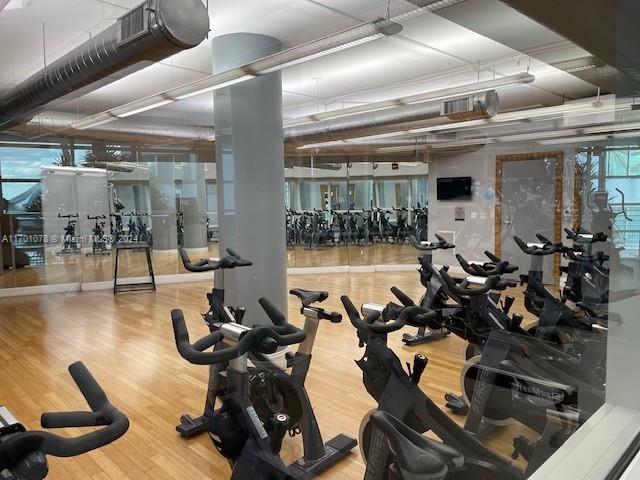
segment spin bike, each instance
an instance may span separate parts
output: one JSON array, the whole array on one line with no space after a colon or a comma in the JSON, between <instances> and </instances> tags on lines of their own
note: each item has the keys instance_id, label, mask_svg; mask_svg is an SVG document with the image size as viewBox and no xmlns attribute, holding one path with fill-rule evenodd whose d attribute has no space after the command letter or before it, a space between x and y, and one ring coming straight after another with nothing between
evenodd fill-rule
<instances>
[{"instance_id":1,"label":"spin bike","mask_svg":"<svg viewBox=\"0 0 640 480\"><path fill-rule=\"evenodd\" d=\"M360 315L348 297L342 296L342 302L352 324L357 330L360 346L366 348L363 357L356 362L363 372L363 380L366 390L378 403L377 413L365 416L360 429L360 446L363 458L367 464L367 480L386 480L392 464L410 467L405 471L414 472L416 476L405 476L406 480L446 478L442 476L428 476L435 473L434 463L430 460L423 462L410 454L425 451L425 442L417 439L415 434L403 428L400 435L393 435L389 440L389 431L381 427L381 422L376 422L382 412L394 417L417 434L432 431L447 448L441 447L442 451L450 452L453 447L460 455L447 455L448 462L460 471L460 478L479 480L523 480L525 475L508 460L488 449L473 435L463 429L438 407L418 386L428 360L421 354L415 354L413 368L404 369L400 360L387 345L388 334L402 329L406 324L413 325L422 323L429 317L435 317L434 313L415 306L402 309L395 319L389 319L388 311L397 311L397 306L390 308L367 304L363 306L364 320ZM388 446L397 440L395 449ZM401 439L411 437L408 444ZM410 442L419 449L409 447Z\"/></svg>"},{"instance_id":2,"label":"spin bike","mask_svg":"<svg viewBox=\"0 0 640 480\"><path fill-rule=\"evenodd\" d=\"M296 469L315 474L327 469L345 457L357 444L356 440L344 434L340 434L324 443L309 397L304 385L310 366L315 339L321 320L336 324L342 321L341 313L327 311L317 305L328 298L328 292L293 289L289 292L301 301L301 311L305 318L303 332L305 337L294 354L286 353L286 369L281 369L258 351L252 353L251 358L255 362L256 368L249 368L251 375L248 394L260 419L266 423L269 431L270 420L276 413L285 413L287 418L276 430L283 429L292 437L302 435L304 455L294 463ZM222 323L241 324L245 313L244 308L231 308L224 305L224 270L253 265L228 248L228 255L218 261L202 260L192 265L185 250L179 249L185 268L190 271L206 271L217 270L214 279L214 289L208 296L211 309L202 316L212 332ZM205 408L202 416L196 419L184 414L176 430L185 438L190 438L202 432L211 430L216 414L215 407L217 399L222 396L222 377L226 364L220 363L211 366ZM277 316L275 308L266 310L276 325L285 321L281 314Z\"/></svg>"},{"instance_id":3,"label":"spin bike","mask_svg":"<svg viewBox=\"0 0 640 480\"><path fill-rule=\"evenodd\" d=\"M456 304L452 304L448 303L449 297L443 292L441 283L438 278L433 276L424 267L425 263L431 264L432 260L433 251L440 250L455 249L455 245L448 243L443 237L436 233L435 236L438 242L419 242L414 236L410 236L410 239L417 250L425 252L423 256L418 259L421 265L419 270L421 283L425 287L426 291L420 300L420 306L424 308L435 310L439 315L432 324L419 326L416 336L405 332L401 340L408 346L415 346L446 337L450 332L443 325L447 317L455 312L460 307Z\"/></svg>"},{"instance_id":4,"label":"spin bike","mask_svg":"<svg viewBox=\"0 0 640 480\"><path fill-rule=\"evenodd\" d=\"M221 366L219 378L222 407L212 415L209 432L215 447L232 465L231 480L285 480L306 478L298 472L286 466L279 455L288 419L285 413L276 413L271 420L272 432L268 432L264 421L260 419L250 397L251 375L248 364L250 354L274 354L278 348L299 343L306 338L303 332L288 322L266 299L261 298L260 303L274 322L274 326L261 326L252 328L233 322L215 324L210 334L191 344L182 311L174 309L171 313L177 350L183 358L193 364ZM212 347L222 345L212 351L205 351Z\"/></svg>"},{"instance_id":5,"label":"spin bike","mask_svg":"<svg viewBox=\"0 0 640 480\"><path fill-rule=\"evenodd\" d=\"M0 406L0 477L4 480L42 480L48 475L47 455L57 457L74 457L105 446L115 441L124 435L129 427L128 419L110 403L102 389L85 366L80 361L69 366L69 372L92 410L87 412L42 413L41 426L48 429L64 428L105 427L98 430L73 438L62 437L49 432L29 431L13 416L7 408Z\"/></svg>"},{"instance_id":6,"label":"spin bike","mask_svg":"<svg viewBox=\"0 0 640 480\"><path fill-rule=\"evenodd\" d=\"M92 252L88 253L87 252L87 256L92 255L109 255L110 253L107 249L104 231L105 221L100 222L100 220L106 220L107 217L105 215L101 215L93 216L87 215L87 220L95 220L95 224L92 230L93 234L92 241Z\"/></svg>"},{"instance_id":7,"label":"spin bike","mask_svg":"<svg viewBox=\"0 0 640 480\"><path fill-rule=\"evenodd\" d=\"M516 439L514 457L522 453L529 462L543 461L565 441L568 436L604 403L604 386L600 368L602 359L597 348L594 354L584 354L578 358L558 350L554 345L532 336L520 327L521 317L509 319L492 306L489 291L501 288L499 277L489 277L483 287L469 288L469 282L456 283L446 272L440 271L447 287L467 304L467 335L470 342L478 345L478 355L468 359L461 373L461 386L465 401L471 410L464 428L479 436L493 426L503 426L515 419L541 435L542 443L532 444L521 437Z\"/></svg>"},{"instance_id":8,"label":"spin bike","mask_svg":"<svg viewBox=\"0 0 640 480\"><path fill-rule=\"evenodd\" d=\"M79 218L79 214L74 214L62 215L59 213L57 218L64 218L68 219L68 223L64 229L65 232L63 238L63 249L57 254L62 255L72 254L80 252L80 249L77 241L76 234L77 219Z\"/></svg>"}]
</instances>

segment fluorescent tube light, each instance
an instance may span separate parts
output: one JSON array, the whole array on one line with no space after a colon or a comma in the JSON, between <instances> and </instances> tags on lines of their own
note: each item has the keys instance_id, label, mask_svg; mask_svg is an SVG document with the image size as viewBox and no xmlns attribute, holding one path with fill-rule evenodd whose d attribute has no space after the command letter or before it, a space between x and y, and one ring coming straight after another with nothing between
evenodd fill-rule
<instances>
[{"instance_id":1,"label":"fluorescent tube light","mask_svg":"<svg viewBox=\"0 0 640 480\"><path fill-rule=\"evenodd\" d=\"M104 112L88 117L76 122L70 124L71 128L79 130L83 130L88 129L107 123L117 120L117 117L109 112Z\"/></svg>"},{"instance_id":2,"label":"fluorescent tube light","mask_svg":"<svg viewBox=\"0 0 640 480\"><path fill-rule=\"evenodd\" d=\"M433 12L465 2L467 0L438 0L422 7L432 12Z\"/></svg>"},{"instance_id":3,"label":"fluorescent tube light","mask_svg":"<svg viewBox=\"0 0 640 480\"><path fill-rule=\"evenodd\" d=\"M153 95L87 118L83 124L83 128L88 128L112 121L117 117L130 116L142 112L150 110L174 101L181 100L197 95L252 79L259 75L271 73L282 69L318 58L381 38L399 33L403 29L402 25L387 19L378 19L311 42L264 57L237 68L206 77L200 80ZM163 99L159 101L152 100L158 98ZM95 123L99 118L101 123Z\"/></svg>"},{"instance_id":4,"label":"fluorescent tube light","mask_svg":"<svg viewBox=\"0 0 640 480\"><path fill-rule=\"evenodd\" d=\"M428 127L421 128L408 130L408 133L413 134L418 134L427 133L445 130L456 129L476 126L480 126L487 125L488 121L485 119L480 119L476 120L471 120L459 122L450 123Z\"/></svg>"},{"instance_id":5,"label":"fluorescent tube light","mask_svg":"<svg viewBox=\"0 0 640 480\"><path fill-rule=\"evenodd\" d=\"M615 133L611 136L616 139L635 138L640 138L640 131L631 131L633 132Z\"/></svg>"},{"instance_id":6,"label":"fluorescent tube light","mask_svg":"<svg viewBox=\"0 0 640 480\"><path fill-rule=\"evenodd\" d=\"M598 133L615 132L640 129L640 122L634 122L632 123L620 124L606 125L594 127L585 128L583 131L588 134Z\"/></svg>"},{"instance_id":7,"label":"fluorescent tube light","mask_svg":"<svg viewBox=\"0 0 640 480\"><path fill-rule=\"evenodd\" d=\"M447 99L467 95L484 92L491 89L531 83L535 81L535 76L525 73L522 73L498 79L495 79L439 90L428 92L387 100L326 112L319 113L294 119L287 123L286 125L310 123L323 120L348 116L363 113L367 113L407 105Z\"/></svg>"},{"instance_id":8,"label":"fluorescent tube light","mask_svg":"<svg viewBox=\"0 0 640 480\"><path fill-rule=\"evenodd\" d=\"M496 137L495 140L499 142L509 142L520 141L535 140L549 138L564 137L573 135L577 135L580 131L571 129L571 130L544 131L540 132L536 132L503 136Z\"/></svg>"},{"instance_id":9,"label":"fluorescent tube light","mask_svg":"<svg viewBox=\"0 0 640 480\"><path fill-rule=\"evenodd\" d=\"M220 83L207 85L199 89L188 92L189 93L179 94L174 97L177 100L183 100L195 96L209 92L227 87L252 79L256 77L255 75L246 74L234 79L224 81ZM168 91L168 95L171 95L172 91Z\"/></svg>"},{"instance_id":10,"label":"fluorescent tube light","mask_svg":"<svg viewBox=\"0 0 640 480\"><path fill-rule=\"evenodd\" d=\"M134 106L136 102L128 106L124 106L117 109L112 110L111 113L117 117L121 118L125 118L131 116L163 106L174 102L176 100L170 99L164 99L153 102L147 105L140 106L138 107Z\"/></svg>"},{"instance_id":11,"label":"fluorescent tube light","mask_svg":"<svg viewBox=\"0 0 640 480\"><path fill-rule=\"evenodd\" d=\"M23 146L27 145L32 146L61 146L60 142L57 143L53 142L31 142L28 140L3 141L5 140L1 141L0 140L0 144L7 145Z\"/></svg>"},{"instance_id":12,"label":"fluorescent tube light","mask_svg":"<svg viewBox=\"0 0 640 480\"><path fill-rule=\"evenodd\" d=\"M347 29L341 32L288 49L250 63L244 68L247 72L255 74L266 74L281 70L285 68L315 59L385 37L400 33L403 28L399 23L386 19L377 19L377 20Z\"/></svg>"},{"instance_id":13,"label":"fluorescent tube light","mask_svg":"<svg viewBox=\"0 0 640 480\"><path fill-rule=\"evenodd\" d=\"M589 142L594 142L599 141L606 140L610 137L607 135L585 135L587 136L582 136L566 138L546 140L542 140L538 141L538 144L543 145L572 144L574 143Z\"/></svg>"},{"instance_id":14,"label":"fluorescent tube light","mask_svg":"<svg viewBox=\"0 0 640 480\"><path fill-rule=\"evenodd\" d=\"M435 149L453 148L469 146L484 145L494 143L494 139L490 138L482 138L478 139L474 139L455 141L450 142L444 141L425 144L400 146L379 147L376 152L382 153L404 152L430 150Z\"/></svg>"}]
</instances>

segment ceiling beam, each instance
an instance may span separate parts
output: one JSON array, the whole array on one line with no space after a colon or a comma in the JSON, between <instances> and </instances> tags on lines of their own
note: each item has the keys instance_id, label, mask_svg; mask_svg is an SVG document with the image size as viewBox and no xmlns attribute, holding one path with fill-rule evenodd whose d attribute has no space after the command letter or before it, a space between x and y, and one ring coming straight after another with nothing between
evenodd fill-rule
<instances>
[{"instance_id":1,"label":"ceiling beam","mask_svg":"<svg viewBox=\"0 0 640 480\"><path fill-rule=\"evenodd\" d=\"M637 20L640 16L640 3L636 0L564 0L560 2L556 0L501 0L506 4L578 45L609 65L616 67L620 73L618 86L625 85L624 91L617 90L618 95L636 95L640 93L640 32L637 25Z\"/></svg>"}]
</instances>

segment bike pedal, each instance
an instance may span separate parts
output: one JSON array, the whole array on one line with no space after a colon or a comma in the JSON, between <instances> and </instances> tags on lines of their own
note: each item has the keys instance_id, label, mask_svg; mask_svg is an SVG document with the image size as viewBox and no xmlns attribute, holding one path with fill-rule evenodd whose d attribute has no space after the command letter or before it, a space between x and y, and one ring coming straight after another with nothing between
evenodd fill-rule
<instances>
[{"instance_id":1,"label":"bike pedal","mask_svg":"<svg viewBox=\"0 0 640 480\"><path fill-rule=\"evenodd\" d=\"M467 415L469 411L468 407L461 396L456 395L452 393L446 393L445 396L446 403L446 407L451 410L453 414L460 415Z\"/></svg>"}]
</instances>

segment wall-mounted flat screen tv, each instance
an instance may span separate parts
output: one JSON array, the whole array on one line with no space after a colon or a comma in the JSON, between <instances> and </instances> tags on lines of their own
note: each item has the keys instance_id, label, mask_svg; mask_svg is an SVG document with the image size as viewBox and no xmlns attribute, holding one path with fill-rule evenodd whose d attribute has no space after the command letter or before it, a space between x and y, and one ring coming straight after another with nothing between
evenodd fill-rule
<instances>
[{"instance_id":1,"label":"wall-mounted flat screen tv","mask_svg":"<svg viewBox=\"0 0 640 480\"><path fill-rule=\"evenodd\" d=\"M437 179L437 200L471 200L472 196L471 188L472 186L472 177L444 177Z\"/></svg>"}]
</instances>

